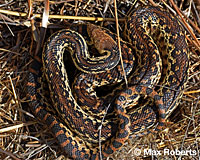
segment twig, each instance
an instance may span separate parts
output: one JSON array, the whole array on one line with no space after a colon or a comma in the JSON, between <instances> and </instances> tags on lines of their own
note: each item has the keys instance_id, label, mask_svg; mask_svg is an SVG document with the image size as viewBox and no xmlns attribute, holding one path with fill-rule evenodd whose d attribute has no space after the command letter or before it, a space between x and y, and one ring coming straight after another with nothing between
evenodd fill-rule
<instances>
[{"instance_id":1,"label":"twig","mask_svg":"<svg viewBox=\"0 0 200 160\"><path fill-rule=\"evenodd\" d=\"M194 10L194 12L197 18L197 22L199 26L200 24L200 18L198 12L194 3L194 1L192 1L192 6Z\"/></svg>"},{"instance_id":2,"label":"twig","mask_svg":"<svg viewBox=\"0 0 200 160\"><path fill-rule=\"evenodd\" d=\"M110 18L94 17L89 17L77 16L73 16L57 15L49 15L49 19L67 19L76 20L91 21L115 21L115 19L114 18ZM28 15L27 13L21 12L11 11L0 9L0 13L2 13L15 16L23 17L27 17ZM42 18L42 15L40 14L34 14L32 15L36 18ZM120 22L125 21L125 19L119 19Z\"/></svg>"},{"instance_id":3,"label":"twig","mask_svg":"<svg viewBox=\"0 0 200 160\"><path fill-rule=\"evenodd\" d=\"M9 4L13 2L13 0L11 0L11 1L4 4L1 4L0 7L4 7Z\"/></svg>"},{"instance_id":4,"label":"twig","mask_svg":"<svg viewBox=\"0 0 200 160\"><path fill-rule=\"evenodd\" d=\"M121 41L119 34L119 30L118 17L117 8L117 4L116 0L114 0L115 15L116 24L116 28L118 41L118 45L120 56L120 58L122 69L123 72L126 85L126 87L128 87L128 83L126 75L124 68L122 56L121 49L120 39Z\"/></svg>"},{"instance_id":5,"label":"twig","mask_svg":"<svg viewBox=\"0 0 200 160\"><path fill-rule=\"evenodd\" d=\"M0 51L13 53L19 56L21 55L21 54L13 51L2 48L0 48Z\"/></svg>"},{"instance_id":6,"label":"twig","mask_svg":"<svg viewBox=\"0 0 200 160\"><path fill-rule=\"evenodd\" d=\"M15 88L12 81L10 74L9 73L8 77L10 81L13 92L14 98L17 105L19 105L18 99L16 93Z\"/></svg>"},{"instance_id":7,"label":"twig","mask_svg":"<svg viewBox=\"0 0 200 160\"><path fill-rule=\"evenodd\" d=\"M48 23L49 11L49 0L45 0L45 7L43 12L42 23L42 27L47 28Z\"/></svg>"},{"instance_id":8,"label":"twig","mask_svg":"<svg viewBox=\"0 0 200 160\"><path fill-rule=\"evenodd\" d=\"M8 25L6 21L5 20L1 14L1 17L9 30L13 37L14 35L14 34L11 29Z\"/></svg>"},{"instance_id":9,"label":"twig","mask_svg":"<svg viewBox=\"0 0 200 160\"><path fill-rule=\"evenodd\" d=\"M5 154L11 157L15 160L22 160L18 158L13 154L9 152L5 151L0 148L0 152Z\"/></svg>"},{"instance_id":10,"label":"twig","mask_svg":"<svg viewBox=\"0 0 200 160\"><path fill-rule=\"evenodd\" d=\"M181 146L181 149L182 151L184 146L185 140L187 137L188 132L190 125L192 122L193 120L194 122L194 117L197 106L197 102L195 106L196 107L194 107L192 112L192 116L188 123L187 127L185 131L185 134L183 138ZM181 159L181 156L183 155L180 155L179 159ZM199 99L198 100L199 102Z\"/></svg>"},{"instance_id":11,"label":"twig","mask_svg":"<svg viewBox=\"0 0 200 160\"><path fill-rule=\"evenodd\" d=\"M22 123L17 125L9 126L11 127L2 128L0 129L0 133L9 132L7 131L15 130L19 128L23 128L21 127L32 125L38 123L36 122L28 122L26 123Z\"/></svg>"}]
</instances>

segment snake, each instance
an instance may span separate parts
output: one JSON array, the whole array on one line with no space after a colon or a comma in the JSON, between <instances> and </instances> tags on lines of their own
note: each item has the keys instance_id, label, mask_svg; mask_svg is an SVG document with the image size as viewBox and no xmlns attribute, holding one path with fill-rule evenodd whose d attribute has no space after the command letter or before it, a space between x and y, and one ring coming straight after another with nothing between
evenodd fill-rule
<instances>
[{"instance_id":1,"label":"snake","mask_svg":"<svg viewBox=\"0 0 200 160\"><path fill-rule=\"evenodd\" d=\"M104 159L122 147L126 140L130 137L131 132L135 137L160 131L163 127L166 119L177 106L182 95L182 91L187 81L189 64L189 54L184 31L178 19L168 12L158 7L146 6L134 10L127 23L126 28L128 43L120 39L123 61L120 63L120 56L116 41L117 41L117 36L108 30L95 25L89 24L84 25L84 31L101 55L97 57L92 57L88 52L86 41L78 32L70 29L65 29L57 32L50 36L42 52L34 56L34 60L29 69L29 73L27 85L27 94L30 101L30 105L36 117L47 125L56 138L59 144L68 157L81 160L86 159ZM128 77L129 84L128 89L123 83L119 88L114 91L115 96L112 104L117 123L112 122L107 119L103 122L96 117L104 110L104 99L98 98L95 92L95 87L121 82L124 80L122 65L123 64L125 73ZM63 56L65 49L69 52L75 65L81 72L77 77L75 83L80 83L79 87L75 87L77 97L81 92L81 97L75 99L71 89L69 83L63 60ZM41 92L43 75L49 84L50 96L52 98L53 106L60 115L58 116L52 114L46 109L45 104L41 99L43 97ZM142 96L153 99L154 103L153 107L146 103L140 108L133 111L133 113L128 113L126 108L132 108L134 104L141 105L137 100ZM102 126L101 133L102 146L98 146L99 138L99 127ZM154 129L143 129L153 125L155 121L159 121ZM88 110L97 112L94 117ZM91 106L91 99L95 100ZM82 108L80 107L90 105L89 107ZM135 54L132 53L135 49ZM129 49L129 42L131 46ZM158 113L156 115L155 109Z\"/></svg>"}]
</instances>

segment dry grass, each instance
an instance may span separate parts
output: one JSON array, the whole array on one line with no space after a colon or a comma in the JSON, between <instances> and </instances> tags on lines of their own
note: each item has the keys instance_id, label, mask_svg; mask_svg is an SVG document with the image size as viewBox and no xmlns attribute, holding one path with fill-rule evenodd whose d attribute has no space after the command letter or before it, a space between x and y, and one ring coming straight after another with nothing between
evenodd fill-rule
<instances>
[{"instance_id":1,"label":"dry grass","mask_svg":"<svg viewBox=\"0 0 200 160\"><path fill-rule=\"evenodd\" d=\"M28 72L28 67L32 60L31 58L36 52L38 45L40 35L39 28L41 25L46 28L47 24L45 18L41 19L44 6L46 6L46 11L50 10L49 14L48 37L50 32L53 32L59 28L64 28L64 26L78 20L95 22L116 32L115 21L115 9L113 1L93 0L82 0L50 1L50 6L48 9L48 0L45 4L42 0L28 1L22 0L10 1L2 0L0 2L0 97L0 159L13 159L17 160L26 159L63 159L61 152L51 133L49 133L48 127L37 121L31 113L26 96L25 89L25 84ZM172 0L168 1L161 0L155 1L151 0L147 1L131 1L126 0L117 2L117 11L119 22L118 21L119 32L123 32L125 17L129 11L139 5L147 4L154 5L159 5L167 8L181 20L187 31L188 45L190 49L190 66L189 79L180 104L170 117L167 123L167 128L153 138L148 136L128 141L126 145L112 156L113 159L122 159L126 160L139 159L199 159L199 154L200 128L199 124L200 120L200 57L200 43L199 39L200 35L200 5L199 1L179 1L178 2ZM164 147L174 151L175 149L187 151L191 150L196 152L196 154L190 154L190 156L164 155ZM153 156L144 156L144 150L150 148L161 152L161 155ZM136 156L136 149L141 149L141 156ZM46 12L45 16L48 16L48 12Z\"/></svg>"}]
</instances>

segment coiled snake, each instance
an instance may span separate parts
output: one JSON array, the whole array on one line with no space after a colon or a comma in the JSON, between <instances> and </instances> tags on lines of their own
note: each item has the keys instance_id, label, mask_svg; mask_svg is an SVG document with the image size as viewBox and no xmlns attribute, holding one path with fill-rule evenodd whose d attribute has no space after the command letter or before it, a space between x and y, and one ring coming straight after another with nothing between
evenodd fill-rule
<instances>
[{"instance_id":1,"label":"coiled snake","mask_svg":"<svg viewBox=\"0 0 200 160\"><path fill-rule=\"evenodd\" d=\"M116 41L117 37L109 31L91 24L82 25L87 36L97 49L102 55L98 57L91 57L88 53L86 43L84 39L78 32L67 29L54 33L48 40L42 55L36 55L34 61L30 68L27 86L28 97L30 98L30 105L36 117L46 123L67 155L74 159L96 159L105 158L115 151L120 149L131 133L134 137L161 130L166 119L178 104L178 101L182 95L181 91L186 83L189 63L188 60L188 50L183 29L177 19L164 10L156 7L147 6L140 9L135 10L127 23L126 29L128 38L134 49L129 48L128 42L121 41L123 64L125 72L128 77L129 87L127 88L122 84L119 88L114 91L115 97L100 98L96 95L95 88L101 86L120 82L124 79L121 64L119 61L119 53ZM63 60L63 54L65 49L69 51L75 65L81 72L76 79L74 88L75 99L70 88ZM50 95L57 111L60 115L59 118L51 114L46 110L45 105L41 100L43 96L41 92L43 71L46 78L49 83ZM132 109L141 95L153 98L156 108L152 109L150 105L146 104L133 112L127 113L127 108ZM106 119L103 123L98 115L104 113L107 104L111 104L114 112L113 116L116 116L117 123ZM98 147L99 135L99 128L102 123L101 134L102 147ZM158 125L153 129L143 131L155 124L158 115ZM110 99L115 99L112 103ZM159 111L157 115L155 110Z\"/></svg>"}]
</instances>

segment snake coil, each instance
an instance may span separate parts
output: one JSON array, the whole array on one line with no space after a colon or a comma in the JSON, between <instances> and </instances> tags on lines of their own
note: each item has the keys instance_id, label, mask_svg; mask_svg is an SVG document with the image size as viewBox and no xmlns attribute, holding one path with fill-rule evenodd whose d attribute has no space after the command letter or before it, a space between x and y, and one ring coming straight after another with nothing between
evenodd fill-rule
<instances>
[{"instance_id":1,"label":"snake coil","mask_svg":"<svg viewBox=\"0 0 200 160\"><path fill-rule=\"evenodd\" d=\"M125 71L128 77L129 87L125 88L121 85L122 90L119 93L120 87L116 92L117 96L113 105L114 111L118 121L118 124L105 120L102 124L101 119L93 117L91 113L95 110L97 117L104 109L102 109L103 99L97 97L94 88L100 86L120 82L123 80L123 75L121 65L119 61L119 52L116 42L117 38L114 34L107 30L91 24L83 25L88 36L101 55L100 57L93 57L88 54L86 42L83 37L78 32L67 29L55 33L49 38L42 54L35 56L34 61L31 66L27 86L27 93L30 100L30 105L36 117L48 125L60 145L68 156L74 159L80 160L87 159L104 159L121 148L131 133L136 137L153 132L157 132L163 128L166 119L176 107L182 94L181 91L184 87L187 80L188 69L189 65L188 50L184 32L178 20L169 13L158 7L148 6L135 10L129 19L126 26L127 34L129 40L136 52L133 56L133 49L129 48L127 42L121 41L123 62ZM63 60L64 49L69 51L76 67L83 72L77 78L75 89L78 98L75 100L69 85L68 79ZM147 96L153 98L158 111L158 124L156 128L149 130L143 131L143 128L147 128L153 125L156 120L156 113L149 105L145 105L132 113L127 113L127 107L131 108L137 101L141 95ZM41 101L42 97L41 89L42 85L41 80L44 73L49 84L50 96L59 115L59 119L45 109L45 104ZM102 139L101 147L98 146L99 136L99 128L101 125ZM105 51L108 54L104 55Z\"/></svg>"}]
</instances>

